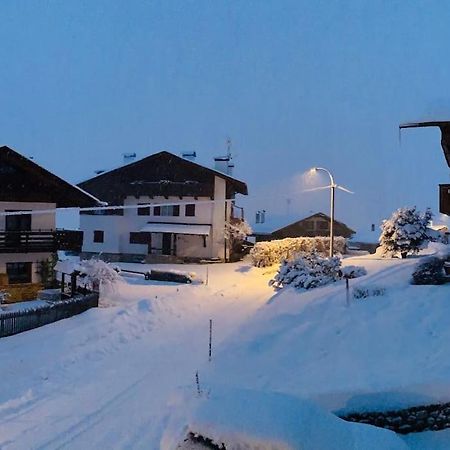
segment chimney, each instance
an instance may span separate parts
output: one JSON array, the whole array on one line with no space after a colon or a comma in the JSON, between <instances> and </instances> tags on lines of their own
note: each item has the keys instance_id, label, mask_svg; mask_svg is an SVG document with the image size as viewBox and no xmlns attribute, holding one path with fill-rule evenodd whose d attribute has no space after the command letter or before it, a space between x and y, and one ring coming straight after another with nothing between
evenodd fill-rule
<instances>
[{"instance_id":1,"label":"chimney","mask_svg":"<svg viewBox=\"0 0 450 450\"><path fill-rule=\"evenodd\" d=\"M133 153L122 153L123 160L123 164L126 165L132 163L136 158L136 154L135 152Z\"/></svg>"},{"instance_id":2,"label":"chimney","mask_svg":"<svg viewBox=\"0 0 450 450\"><path fill-rule=\"evenodd\" d=\"M260 219L261 215L260 211L257 211L256 214L255 218L255 222L256 224L260 223Z\"/></svg>"},{"instance_id":3,"label":"chimney","mask_svg":"<svg viewBox=\"0 0 450 450\"><path fill-rule=\"evenodd\" d=\"M190 161L195 162L196 157L196 153L195 151L193 152L183 152L182 154L182 158L183 158Z\"/></svg>"}]
</instances>

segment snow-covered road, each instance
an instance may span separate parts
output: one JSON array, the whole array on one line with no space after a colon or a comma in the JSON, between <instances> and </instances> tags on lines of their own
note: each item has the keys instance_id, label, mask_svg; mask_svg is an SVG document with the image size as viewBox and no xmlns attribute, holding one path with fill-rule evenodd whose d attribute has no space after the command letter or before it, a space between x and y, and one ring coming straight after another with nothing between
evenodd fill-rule
<instances>
[{"instance_id":1,"label":"snow-covered road","mask_svg":"<svg viewBox=\"0 0 450 450\"><path fill-rule=\"evenodd\" d=\"M261 270L257 270L250 276L246 265L210 266L209 285L172 285L150 284L137 277L130 277L107 296L108 303L116 306L91 310L82 315L0 341L0 357L3 362L1 378L3 388L0 395L0 449L113 448L158 448L167 404L172 390L181 385L194 384L195 371L199 370L201 383L202 368L208 361L209 318L213 319L213 338L215 346L232 333L270 297L272 291L267 285L268 275L263 275Z\"/></svg>"}]
</instances>

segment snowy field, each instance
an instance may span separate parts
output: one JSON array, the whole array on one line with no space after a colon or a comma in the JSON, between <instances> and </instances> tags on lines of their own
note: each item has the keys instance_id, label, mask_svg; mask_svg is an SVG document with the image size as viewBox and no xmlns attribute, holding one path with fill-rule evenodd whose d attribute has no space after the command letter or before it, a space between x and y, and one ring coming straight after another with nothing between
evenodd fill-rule
<instances>
[{"instance_id":1,"label":"snowy field","mask_svg":"<svg viewBox=\"0 0 450 450\"><path fill-rule=\"evenodd\" d=\"M172 267L194 272L205 281L208 266L208 284L181 285L145 281L141 276L126 276L113 291L103 293L102 307L42 328L0 340L0 355L2 362L0 400L0 449L158 449L179 387L195 392L195 372L199 370L201 389L220 385L230 389L249 389L297 396L313 400L329 411L399 407L450 399L450 286L410 286L409 279L417 260L381 260L371 257L348 258L345 263L366 266L369 275L352 281L352 285L385 286L385 296L356 301L346 307L344 282L302 293L287 289L277 294L267 285L275 269L255 269L244 263ZM450 449L450 432L444 432L408 436L401 441L414 449ZM213 321L213 362L208 362L209 319ZM141 269L144 265L125 265Z\"/></svg>"}]
</instances>

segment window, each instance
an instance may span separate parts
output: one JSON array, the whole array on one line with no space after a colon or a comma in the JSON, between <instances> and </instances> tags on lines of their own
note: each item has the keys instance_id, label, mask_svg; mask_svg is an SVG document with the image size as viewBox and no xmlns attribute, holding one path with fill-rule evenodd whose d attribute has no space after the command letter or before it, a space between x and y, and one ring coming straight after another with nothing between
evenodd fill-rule
<instances>
[{"instance_id":1,"label":"window","mask_svg":"<svg viewBox=\"0 0 450 450\"><path fill-rule=\"evenodd\" d=\"M318 224L318 229L323 231L324 230L328 230L329 228L329 223L325 221L319 221Z\"/></svg>"},{"instance_id":2,"label":"window","mask_svg":"<svg viewBox=\"0 0 450 450\"><path fill-rule=\"evenodd\" d=\"M195 215L195 204L189 204L185 206L185 216L190 217L194 217Z\"/></svg>"},{"instance_id":3,"label":"window","mask_svg":"<svg viewBox=\"0 0 450 450\"><path fill-rule=\"evenodd\" d=\"M130 232L130 235L129 240L130 244L150 244L151 242L151 233L143 232Z\"/></svg>"},{"instance_id":4,"label":"window","mask_svg":"<svg viewBox=\"0 0 450 450\"><path fill-rule=\"evenodd\" d=\"M149 216L150 214L150 207L148 206L144 207L138 207L137 211L138 215L143 216Z\"/></svg>"},{"instance_id":5,"label":"window","mask_svg":"<svg viewBox=\"0 0 450 450\"><path fill-rule=\"evenodd\" d=\"M32 262L18 262L16 263L6 263L6 269L8 277L9 284L17 284L32 283Z\"/></svg>"},{"instance_id":6,"label":"window","mask_svg":"<svg viewBox=\"0 0 450 450\"><path fill-rule=\"evenodd\" d=\"M180 214L180 206L178 205L164 205L162 206L158 206L154 207L154 215L157 216L179 216Z\"/></svg>"},{"instance_id":7,"label":"window","mask_svg":"<svg viewBox=\"0 0 450 450\"><path fill-rule=\"evenodd\" d=\"M305 226L308 231L310 231L314 230L314 222L311 220L305 222Z\"/></svg>"},{"instance_id":8,"label":"window","mask_svg":"<svg viewBox=\"0 0 450 450\"><path fill-rule=\"evenodd\" d=\"M5 231L31 231L31 214L20 214L18 215L5 216ZM17 212L14 210L6 210L6 212Z\"/></svg>"},{"instance_id":9,"label":"window","mask_svg":"<svg viewBox=\"0 0 450 450\"><path fill-rule=\"evenodd\" d=\"M93 242L96 243L103 243L104 241L104 231L100 230L96 230L94 231L94 235Z\"/></svg>"}]
</instances>

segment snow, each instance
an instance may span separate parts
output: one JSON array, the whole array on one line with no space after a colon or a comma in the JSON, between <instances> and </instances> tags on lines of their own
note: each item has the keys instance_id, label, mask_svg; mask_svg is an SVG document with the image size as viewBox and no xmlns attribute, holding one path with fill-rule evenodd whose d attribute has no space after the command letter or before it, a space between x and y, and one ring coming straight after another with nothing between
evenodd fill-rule
<instances>
[{"instance_id":1,"label":"snow","mask_svg":"<svg viewBox=\"0 0 450 450\"><path fill-rule=\"evenodd\" d=\"M283 289L221 348L207 377L207 382L256 389L287 393L314 400L328 410L342 412L399 408L442 401L450 401L450 350L447 344L450 339L450 284L439 286L413 286L409 284L412 272L420 258L409 258L403 261L392 259L381 260L374 256L344 259L344 264L356 264L366 267L368 275L350 281L350 287L376 286L385 289L385 295L361 300L352 300L350 307L346 307L346 294L344 281L303 293L291 288Z\"/></svg>"},{"instance_id":2,"label":"snow","mask_svg":"<svg viewBox=\"0 0 450 450\"><path fill-rule=\"evenodd\" d=\"M0 358L8 363L2 367L2 383L9 388L0 391L0 449L61 448L158 449L164 423L168 400L174 388L193 382L196 370L208 363L209 320L213 319L213 350L263 305L274 291L267 285L271 275L245 264L209 265L208 285L177 285L128 277L117 283L114 289L103 293L101 300L102 307L44 327L0 340ZM196 266L172 265L172 269L206 271L207 265ZM167 267L162 265L136 265L144 269Z\"/></svg>"},{"instance_id":3,"label":"snow","mask_svg":"<svg viewBox=\"0 0 450 450\"><path fill-rule=\"evenodd\" d=\"M227 450L237 450L241 449L256 450L329 450L331 443L334 450L378 449L405 450L409 447L391 431L360 424L346 422L323 410L311 402L284 394L229 389L213 386L209 395L198 398L191 394L185 395L172 405L174 411L161 442L161 450L173 450L184 440L188 432L207 437L217 445L224 445Z\"/></svg>"},{"instance_id":4,"label":"snow","mask_svg":"<svg viewBox=\"0 0 450 450\"><path fill-rule=\"evenodd\" d=\"M28 301L6 304L2 304L0 308L0 315L3 313L22 311L44 307L48 306L48 302L41 300L32 300Z\"/></svg>"},{"instance_id":5,"label":"snow","mask_svg":"<svg viewBox=\"0 0 450 450\"><path fill-rule=\"evenodd\" d=\"M327 413L357 410L388 409L450 400L450 284L439 286L413 286L408 283L420 256L404 259L384 259L373 256L345 258L343 265L364 266L368 274L349 282L351 287L377 286L385 288L385 296L354 300L346 307L345 282L341 281L306 292L287 288L276 293L268 284L277 268L255 268L249 263L198 265L163 265L119 264L124 267L145 271L158 268L197 272L206 284L181 285L145 280L140 277L122 277L112 286L104 287L99 308L47 326L0 340L0 358L8 363L2 366L2 384L8 388L0 391L0 449L58 448L159 449L162 437L174 440L178 424L197 425L217 438L236 433L247 443L255 440L261 432L272 439L279 439L289 415L280 405L289 404L301 419L309 409L316 411L308 424L321 432L301 435L302 440L326 436L328 426L345 436L369 437L360 448L365 448L393 434L361 425L344 424ZM199 400L199 408L177 408L180 386L188 398L196 393L195 374L198 370L202 391L211 395ZM271 406L258 422L242 419L255 410L262 411L266 403ZM434 448L420 443L421 437L408 436L403 441L412 448ZM209 319L213 321L213 359L208 363ZM447 253L449 246L434 244L424 254ZM450 441L450 437L445 432L422 438L437 442ZM282 438L291 446L296 434L288 434ZM396 438L392 448L401 448ZM263 420L275 422L272 428ZM223 412L228 420L219 420ZM272 406L277 414L270 416Z\"/></svg>"}]
</instances>

